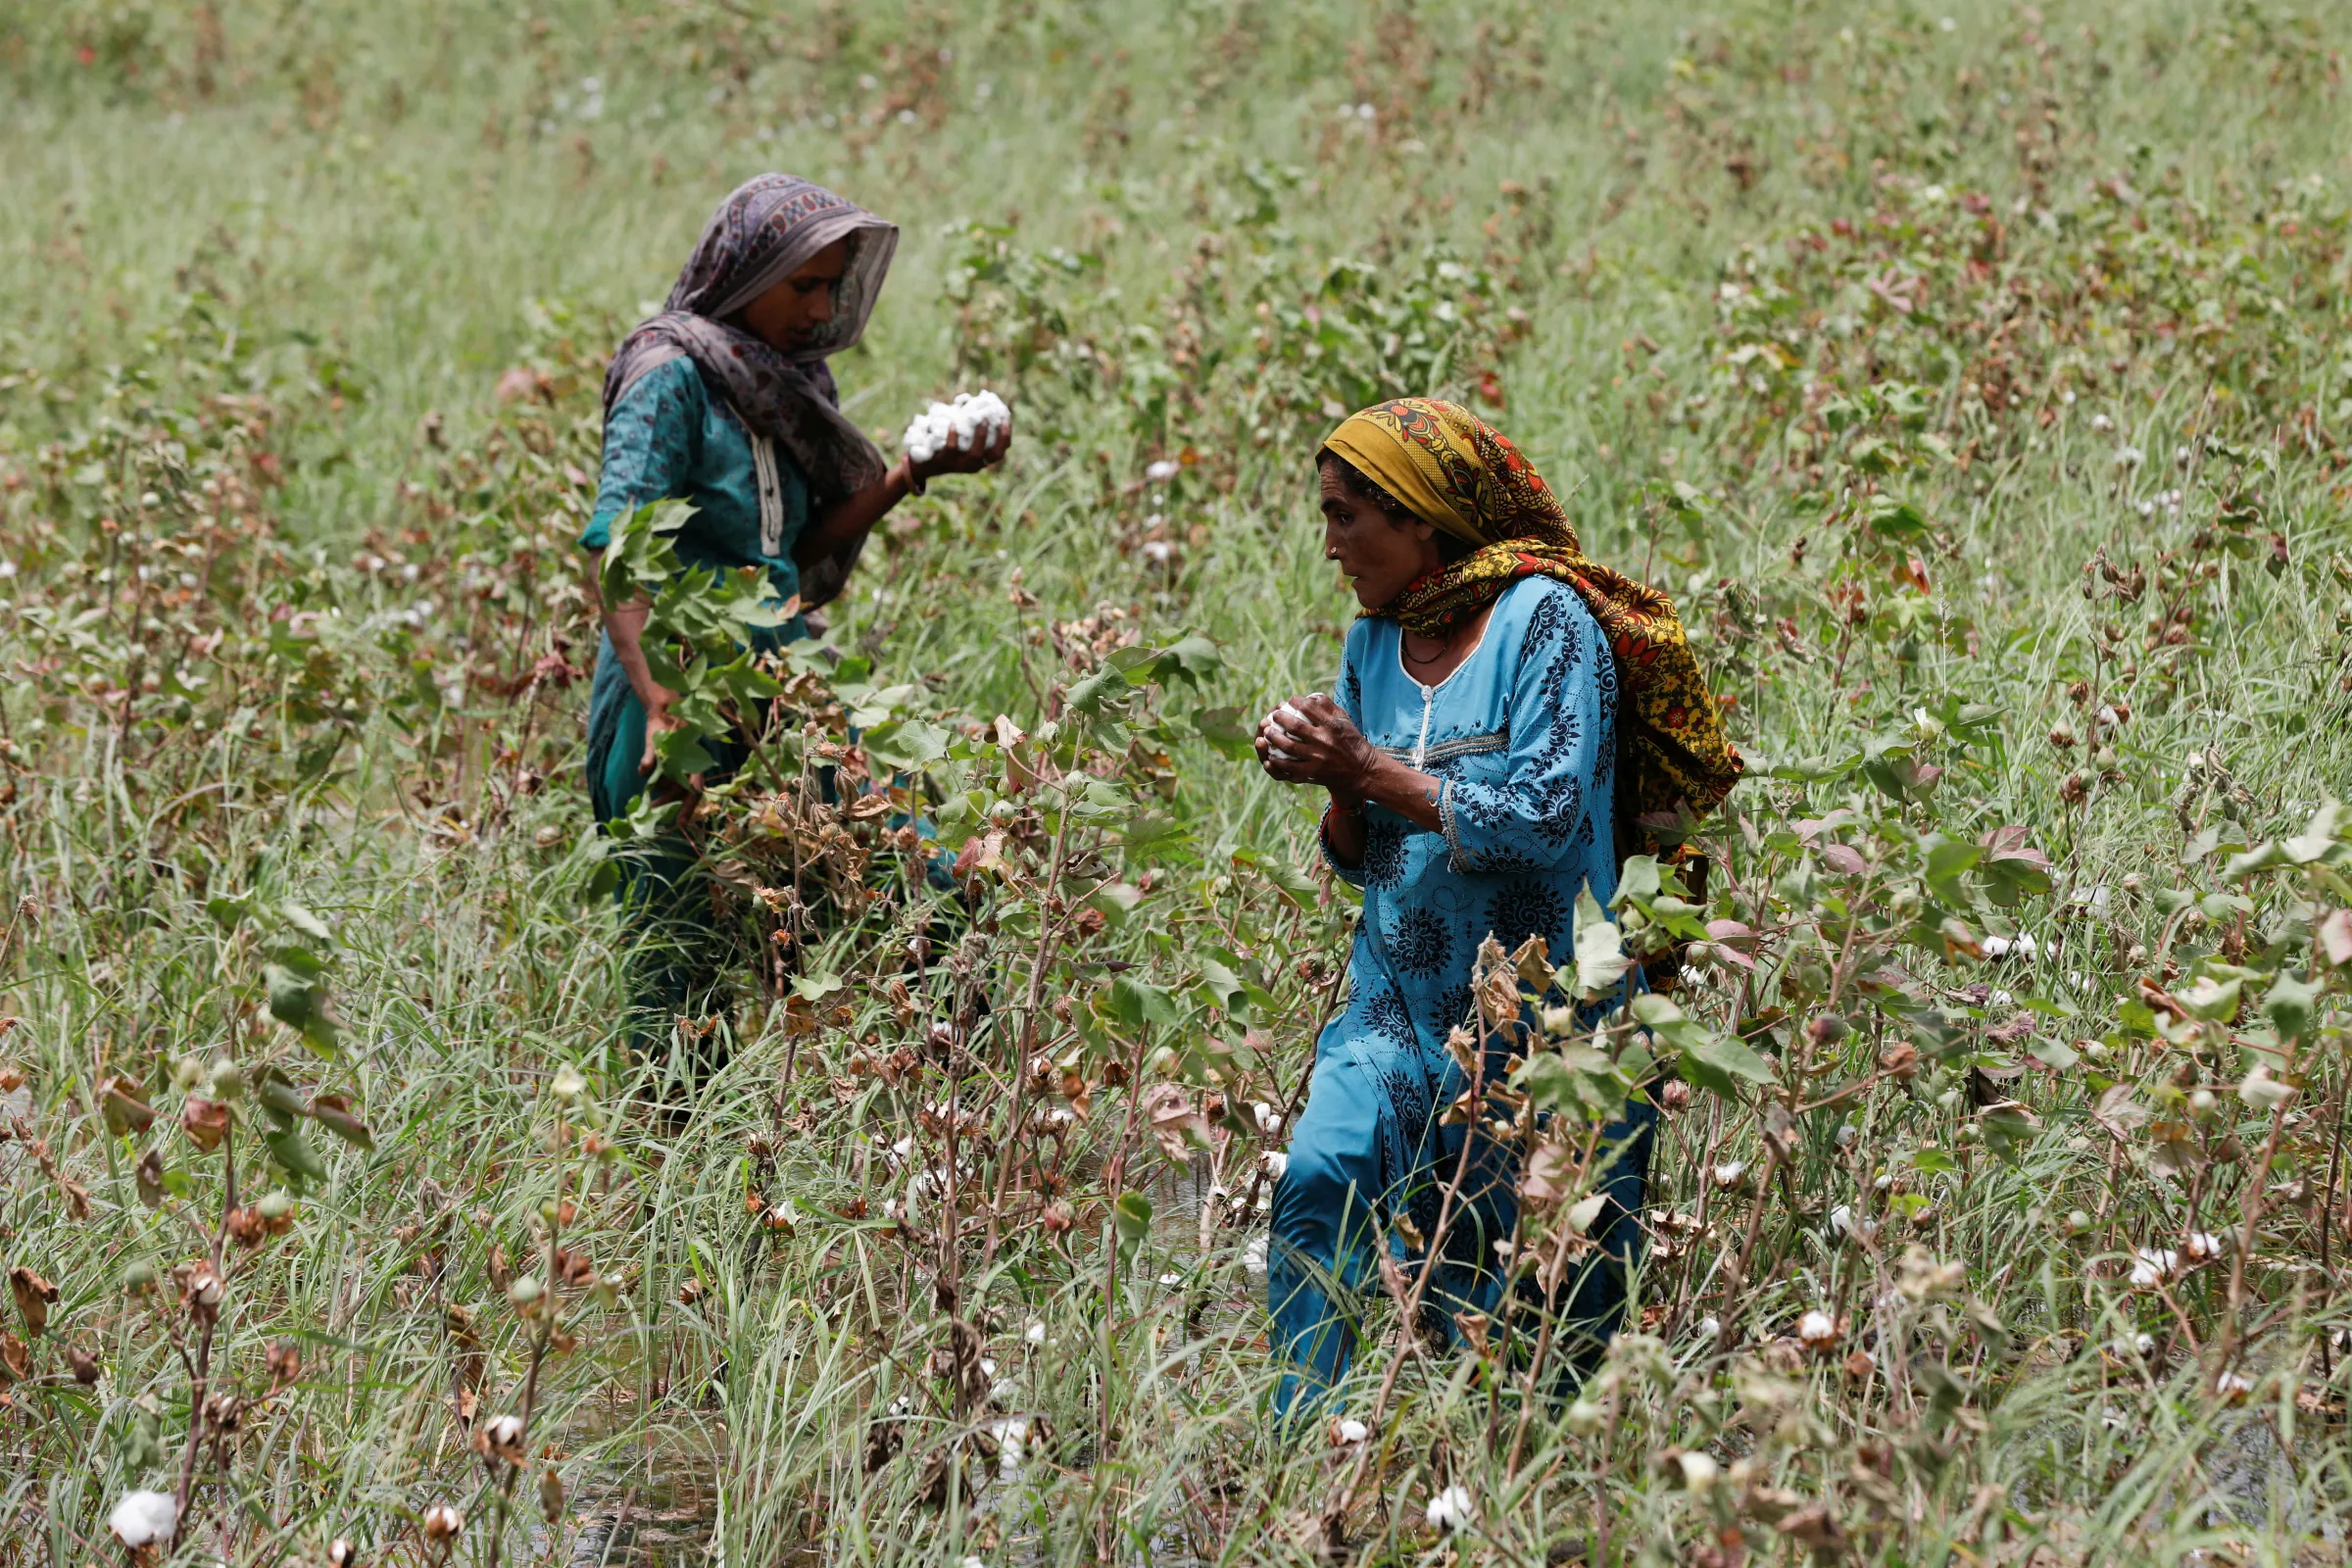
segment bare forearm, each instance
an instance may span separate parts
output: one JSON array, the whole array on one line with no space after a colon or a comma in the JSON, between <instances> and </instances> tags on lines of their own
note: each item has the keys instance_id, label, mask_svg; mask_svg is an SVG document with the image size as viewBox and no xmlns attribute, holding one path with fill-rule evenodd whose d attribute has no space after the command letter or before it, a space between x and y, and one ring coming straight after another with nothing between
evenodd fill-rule
<instances>
[{"instance_id":1,"label":"bare forearm","mask_svg":"<svg viewBox=\"0 0 2352 1568\"><path fill-rule=\"evenodd\" d=\"M1441 827L1438 806L1441 781L1433 775L1413 769L1384 755L1371 767L1361 786L1362 799L1385 807L1427 830L1436 831Z\"/></svg>"},{"instance_id":2,"label":"bare forearm","mask_svg":"<svg viewBox=\"0 0 2352 1568\"><path fill-rule=\"evenodd\" d=\"M794 549L795 560L803 565L812 564L860 539L874 524L912 490L910 460L903 456L889 468L884 477L846 498L805 528Z\"/></svg>"},{"instance_id":3,"label":"bare forearm","mask_svg":"<svg viewBox=\"0 0 2352 1568\"><path fill-rule=\"evenodd\" d=\"M1343 865L1353 866L1361 862L1364 844L1363 820L1357 808L1365 803L1378 803L1429 831L1441 828L1437 805L1441 780L1383 756L1349 788L1331 787L1332 809L1325 820L1326 841L1335 858Z\"/></svg>"},{"instance_id":4,"label":"bare forearm","mask_svg":"<svg viewBox=\"0 0 2352 1568\"><path fill-rule=\"evenodd\" d=\"M650 613L650 604L640 601L608 611L604 623L616 657L632 689L649 710L663 706L672 696L652 676L642 645L643 630Z\"/></svg>"}]
</instances>

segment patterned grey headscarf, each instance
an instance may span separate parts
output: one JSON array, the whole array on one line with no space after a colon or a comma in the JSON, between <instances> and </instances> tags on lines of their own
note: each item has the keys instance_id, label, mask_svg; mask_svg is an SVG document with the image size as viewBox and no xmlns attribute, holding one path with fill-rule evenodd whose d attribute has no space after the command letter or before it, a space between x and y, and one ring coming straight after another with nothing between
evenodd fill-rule
<instances>
[{"instance_id":1,"label":"patterned grey headscarf","mask_svg":"<svg viewBox=\"0 0 2352 1568\"><path fill-rule=\"evenodd\" d=\"M851 202L803 178L769 172L751 179L731 193L711 217L660 315L637 325L622 341L608 369L602 398L607 420L628 387L650 370L680 356L693 360L710 390L723 398L749 428L781 444L808 481L812 509L819 511L883 477L888 465L872 442L839 411L839 396L825 359L858 342L896 251L898 228ZM836 291L833 318L808 345L784 353L730 320L738 312L836 241L847 241L848 260ZM860 547L854 545L802 570L802 604L813 608L839 595Z\"/></svg>"}]
</instances>

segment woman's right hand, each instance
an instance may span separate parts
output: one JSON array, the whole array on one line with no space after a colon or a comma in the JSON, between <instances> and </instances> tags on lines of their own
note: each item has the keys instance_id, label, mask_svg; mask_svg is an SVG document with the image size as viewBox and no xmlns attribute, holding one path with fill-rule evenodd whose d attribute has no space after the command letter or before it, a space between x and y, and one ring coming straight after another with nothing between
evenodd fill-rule
<instances>
[{"instance_id":1,"label":"woman's right hand","mask_svg":"<svg viewBox=\"0 0 2352 1568\"><path fill-rule=\"evenodd\" d=\"M1009 417L986 444L976 442L971 448L958 448L952 444L943 448L928 461L918 464L908 455L907 461L910 477L926 483L931 479L945 474L973 473L1001 463L1008 452L1012 437L1011 423Z\"/></svg>"},{"instance_id":2,"label":"woman's right hand","mask_svg":"<svg viewBox=\"0 0 2352 1568\"><path fill-rule=\"evenodd\" d=\"M1322 786L1351 803L1363 799L1380 758L1340 707L1324 694L1314 693L1282 703L1262 720L1253 741L1262 768L1277 781Z\"/></svg>"}]
</instances>

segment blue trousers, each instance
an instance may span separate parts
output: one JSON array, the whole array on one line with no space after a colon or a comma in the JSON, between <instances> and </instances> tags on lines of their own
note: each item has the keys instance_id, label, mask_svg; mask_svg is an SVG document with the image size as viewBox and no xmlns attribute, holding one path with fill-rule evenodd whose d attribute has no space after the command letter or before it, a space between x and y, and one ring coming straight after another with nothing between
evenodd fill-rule
<instances>
[{"instance_id":1,"label":"blue trousers","mask_svg":"<svg viewBox=\"0 0 2352 1568\"><path fill-rule=\"evenodd\" d=\"M1441 1127L1434 1118L1416 1140L1400 1118L1394 1094L1366 1062L1345 1049L1320 1054L1274 1197L1268 1256L1268 1288L1275 1355L1286 1364L1275 1395L1278 1414L1315 1408L1351 1363L1364 1295L1378 1291L1377 1258L1384 1246L1411 1272L1416 1260L1388 1223L1397 1213L1410 1215L1424 1238L1434 1231L1446 1185L1464 1172L1424 1299L1425 1323L1451 1345L1460 1341L1457 1313L1498 1314L1505 1271L1493 1244L1510 1237L1517 1221L1517 1153L1481 1133L1462 1165L1465 1127ZM1630 1271L1640 1257L1641 1226L1656 1110L1639 1101L1603 1129L1602 1149L1617 1151L1597 1190L1611 1200L1589 1233L1599 1245L1547 1303L1528 1285L1522 1326L1546 1307L1557 1315L1551 1350L1562 1380L1573 1382L1595 1367L1625 1311ZM1533 1346L1533 1331L1523 1326L1515 1349ZM1458 1079L1447 1088L1441 1106L1461 1089Z\"/></svg>"}]
</instances>

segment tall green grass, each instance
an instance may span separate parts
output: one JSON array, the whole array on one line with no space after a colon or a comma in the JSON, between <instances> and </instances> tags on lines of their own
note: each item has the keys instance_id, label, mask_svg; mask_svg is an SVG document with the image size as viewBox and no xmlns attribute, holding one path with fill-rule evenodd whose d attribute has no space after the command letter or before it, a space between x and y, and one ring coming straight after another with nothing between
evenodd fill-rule
<instances>
[{"instance_id":1,"label":"tall green grass","mask_svg":"<svg viewBox=\"0 0 2352 1568\"><path fill-rule=\"evenodd\" d=\"M867 344L835 368L861 422L893 430L958 359L1003 382L1025 431L1001 478L936 496L870 551L834 640L943 708L1034 722L1038 685L1076 678L1032 633L1110 605L1147 643L1212 636L1226 652L1209 697L1245 708L1328 683L1348 605L1321 563L1305 463L1327 390L1383 354L1342 341L1313 359L1260 355L1255 290L1336 314L1379 287L1314 288L1336 258L1418 275L1433 246L1497 279L1463 343L1504 397L1496 416L1570 499L1592 553L1670 586L1685 603L1759 773L1716 827L1757 927L1804 926L1809 896L1769 890L1813 861L1771 835L1840 806L1919 827L1854 773L1807 783L1774 768L1858 750L1949 697L1996 710L1997 742L1936 753L1955 838L2027 825L2057 887L2015 912L2048 943L2032 985L2011 968L1920 965L1947 996L1978 978L2082 1010L2042 1035L2096 1042L2164 959L2290 954L2326 902L2284 890L2167 951L2156 894L2221 889L2197 831L2302 829L2342 789L2342 21L2324 8L0 3L1 1041L30 1098L1 1155L9 1264L60 1287L7 1441L1 1561L104 1560L107 1510L126 1488L170 1478L190 1386L161 1297L125 1298L124 1266L199 1251L176 1199L142 1205L140 1148L201 1184L211 1166L105 1133L98 1085L117 1073L170 1117L181 1055L305 1061L264 1004L287 901L330 927L340 1056L302 1069L364 1107L372 1152L322 1143L295 1229L241 1273L220 1354L256 1404L182 1560L433 1560L424 1511L464 1499L468 1529L448 1550L563 1555L584 1526L689 1514L728 1563L1468 1558L1794 1559L1805 1538L1774 1531L1771 1488L1842 1520L1844 1550L1878 1561L2326 1561L2348 1504L2341 1459L2343 1189L2332 1163L2305 1160L2261 1250L2247 1405L2215 1398L2215 1371L2119 1266L2195 1221L2076 1067L1805 1122L1791 1192L1741 1293L1740 1357L1718 1366L1696 1329L1732 1250L1713 1166L1760 1158L1752 1117L1703 1098L1669 1121L1654 1200L1713 1219L1642 1298L1669 1311L1596 1396L1598 1433L1543 1407L1515 1468L1494 1413L1509 1381L1470 1356L1410 1361L1352 1488L1358 1456L1276 1430L1248 1231L1162 1224L1105 1302L1099 1219L978 1293L989 1354L1037 1436L1017 1480L925 1470L963 1428L924 1363L943 1322L907 1250L877 1224L762 1238L744 1209L756 1137L775 1160L766 1188L838 1212L870 1181L875 1132L829 1086L858 1041L793 1035L782 1007L748 1004L725 1071L695 1087L688 1119L651 1110L660 1066L617 1054L620 961L577 786L579 687L437 705L410 689L493 657L586 659L566 555L594 472L596 356L659 295L718 195L747 173L811 174L896 219L901 261ZM156 475L242 472L266 449L283 479L230 599L158 613L255 642L191 696L210 728L107 694L136 685L115 537ZM474 1310L494 1404L527 1366L531 1330L503 1299L528 1263L561 1122L610 1139L611 1164L564 1154L580 1204L566 1230L618 1287L550 1366L547 1426L572 1506L534 1546L527 1483L505 1532L454 1391L470 1379L452 1304ZM1264 922L1275 967L1338 956L1345 907L1275 920L1237 849L1302 858L1312 818L1297 796L1186 739L1172 750L1182 898ZM1807 1370L1786 1332L1815 1303L1950 1331L1948 1409L1923 1367ZM270 609L334 607L346 748L306 780L302 669L264 648ZM2194 645L2140 647L2149 609L2084 598L2093 551L2218 571L2180 585ZM1967 1152L1875 1250L1839 1244L1827 1213L1923 1148ZM1837 516L1840 483L1874 482L1920 507L1921 600ZM1892 471L1857 466L1851 436L1790 429L1864 388L1919 389L1917 418L1865 409ZM2034 299L2005 342L2020 406L1994 414L1955 315ZM1962 1300L1878 1306L1904 1241L1968 1266ZM2133 709L2112 767L2044 738L2085 724L2068 686ZM2041 1135L2009 1161L1963 1143L1982 1099L2015 1095ZM2227 484L2262 492L2253 554L2191 551ZM1197 447L1161 514L1170 561L1141 550L1146 460ZM2342 1117L2340 1040L2314 1051L2298 1148ZM1293 971L1271 1044L1289 1074L1306 1058L1312 989ZM1450 1547L1422 1505L1444 1484L1474 1494L1480 1529ZM1008 279L962 279L978 224L1010 227ZM1375 1302L1358 1410L1402 1344ZM531 609L521 651L477 590L496 578ZM2216 364L2157 325L2213 304ZM2076 888L2108 890L2101 935L2052 915ZM1086 361L1002 346L1047 316ZM1760 1467L1693 1491L1674 1449ZM267 1347L298 1348L302 1371L265 1404ZM237 435L223 392L267 400L266 431ZM2003 225L1987 277L1961 255L1984 218ZM1783 289L1779 315L1745 316L1726 284ZM2211 1273L2185 1285L2201 1335L2220 1312ZM897 1456L868 1465L879 1417L904 1409ZM2197 494L2178 517L2138 503L2177 484ZM260 913L225 923L207 901L250 893ZM586 1070L583 1102L550 1093L556 1070Z\"/></svg>"}]
</instances>

